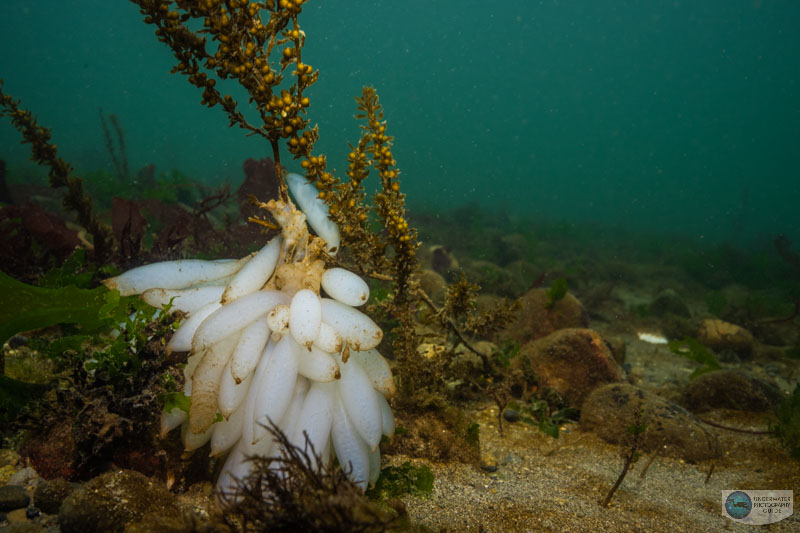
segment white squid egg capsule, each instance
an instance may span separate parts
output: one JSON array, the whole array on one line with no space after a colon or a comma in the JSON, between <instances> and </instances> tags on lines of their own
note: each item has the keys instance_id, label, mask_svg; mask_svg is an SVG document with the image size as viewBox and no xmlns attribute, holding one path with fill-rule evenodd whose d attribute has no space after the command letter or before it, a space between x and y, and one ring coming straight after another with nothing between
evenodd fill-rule
<instances>
[{"instance_id":1,"label":"white squid egg capsule","mask_svg":"<svg viewBox=\"0 0 800 533\"><path fill-rule=\"evenodd\" d=\"M267 316L267 324L270 330L279 334L283 334L289 325L290 309L289 305L283 305L283 304L275 307Z\"/></svg>"},{"instance_id":2,"label":"white squid egg capsule","mask_svg":"<svg viewBox=\"0 0 800 533\"><path fill-rule=\"evenodd\" d=\"M332 353L337 353L341 351L343 346L342 338L336 330L328 324L321 321L319 334L313 344L325 352Z\"/></svg>"},{"instance_id":3,"label":"white squid egg capsule","mask_svg":"<svg viewBox=\"0 0 800 533\"><path fill-rule=\"evenodd\" d=\"M383 333L379 326L366 315L354 308L328 298L321 298L322 319L341 335L343 341L347 343L353 349L361 351L376 347L381 341Z\"/></svg>"},{"instance_id":4,"label":"white squid egg capsule","mask_svg":"<svg viewBox=\"0 0 800 533\"><path fill-rule=\"evenodd\" d=\"M188 414L177 406L168 412L163 410L161 413L160 435L162 439L173 429L184 423L188 418Z\"/></svg>"},{"instance_id":5,"label":"white squid egg capsule","mask_svg":"<svg viewBox=\"0 0 800 533\"><path fill-rule=\"evenodd\" d=\"M322 313L320 299L318 295L313 291L309 289L304 289L299 291L293 296L289 310L289 329L296 342L308 348L319 335L322 319Z\"/></svg>"},{"instance_id":6,"label":"white squid egg capsule","mask_svg":"<svg viewBox=\"0 0 800 533\"><path fill-rule=\"evenodd\" d=\"M342 268L332 268L325 271L321 278L321 285L325 292L334 299L346 305L356 307L366 303L369 297L369 289L367 283L357 275L349 271Z\"/></svg>"},{"instance_id":7,"label":"white squid egg capsule","mask_svg":"<svg viewBox=\"0 0 800 533\"><path fill-rule=\"evenodd\" d=\"M174 289L152 288L142 293L141 298L149 305L162 309L166 305L172 302L170 313L178 311L183 311L189 315L210 304L219 302L224 290L224 286L217 286L212 285L208 286L198 287L187 289Z\"/></svg>"},{"instance_id":8,"label":"white squid egg capsule","mask_svg":"<svg viewBox=\"0 0 800 533\"><path fill-rule=\"evenodd\" d=\"M338 226L328 217L329 209L326 203L319 198L317 188L306 180L306 178L297 174L289 173L286 178L288 187L301 211L306 215L308 224L327 244L327 254L336 255L340 242L340 234Z\"/></svg>"}]
</instances>

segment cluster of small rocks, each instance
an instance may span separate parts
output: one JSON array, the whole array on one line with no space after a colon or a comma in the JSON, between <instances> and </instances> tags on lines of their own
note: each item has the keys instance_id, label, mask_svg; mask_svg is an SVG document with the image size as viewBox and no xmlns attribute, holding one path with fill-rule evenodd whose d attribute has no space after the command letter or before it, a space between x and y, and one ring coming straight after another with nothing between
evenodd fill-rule
<instances>
[{"instance_id":1,"label":"cluster of small rocks","mask_svg":"<svg viewBox=\"0 0 800 533\"><path fill-rule=\"evenodd\" d=\"M210 532L228 531L227 527L219 522L213 507L210 484L202 491L190 491L189 496L175 496L157 481L131 470L113 470L83 483L70 482L62 478L47 480L40 478L31 467L24 467L21 458L13 450L0 450L0 482L5 482L0 488L0 530L16 533L51 533L124 532L128 533L156 531L170 533L197 531L198 524L203 524L203 530Z\"/></svg>"},{"instance_id":2,"label":"cluster of small rocks","mask_svg":"<svg viewBox=\"0 0 800 533\"><path fill-rule=\"evenodd\" d=\"M571 406L581 410L580 429L594 433L610 443L625 445L629 433L627 428L641 423L647 427L639 449L694 462L720 457L721 451L717 431L694 416L712 409L723 409L765 412L772 410L783 397L777 387L740 369L725 368L682 383L677 391L668 387L666 396L660 389L644 388L627 382L626 343L620 338L606 336L588 327L587 315L580 302L570 294L548 307L546 289L530 289L521 299L521 309L517 317L501 335L504 339L516 341L520 346L519 355L512 362L512 368L532 372L538 387L556 390ZM715 319L701 320L695 334L699 340L717 353L731 353L737 362L751 358L755 343L754 338L746 329ZM674 291L665 291L652 303L653 310L663 315L690 318L690 311ZM507 408L503 414L505 420L512 423L522 418L517 411ZM665 357L675 356L668 352Z\"/></svg>"}]
</instances>

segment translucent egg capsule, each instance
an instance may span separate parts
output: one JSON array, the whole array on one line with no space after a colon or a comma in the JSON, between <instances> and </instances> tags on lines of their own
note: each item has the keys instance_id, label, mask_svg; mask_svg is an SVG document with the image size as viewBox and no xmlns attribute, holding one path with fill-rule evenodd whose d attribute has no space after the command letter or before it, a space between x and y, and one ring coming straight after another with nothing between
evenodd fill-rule
<instances>
[{"instance_id":1,"label":"translucent egg capsule","mask_svg":"<svg viewBox=\"0 0 800 533\"><path fill-rule=\"evenodd\" d=\"M379 326L366 315L355 309L332 299L321 298L322 320L333 328L352 349L359 350L367 350L375 347L380 343L383 333Z\"/></svg>"},{"instance_id":2,"label":"translucent egg capsule","mask_svg":"<svg viewBox=\"0 0 800 533\"><path fill-rule=\"evenodd\" d=\"M325 271L321 279L321 285L325 292L334 299L346 305L356 307L366 303L369 297L369 289L365 281L355 274L347 270L340 268L332 268Z\"/></svg>"},{"instance_id":3,"label":"translucent egg capsule","mask_svg":"<svg viewBox=\"0 0 800 533\"><path fill-rule=\"evenodd\" d=\"M309 289L304 289L297 292L292 299L289 311L289 329L294 339L301 345L309 348L319 334L322 317L321 305L319 296Z\"/></svg>"}]
</instances>

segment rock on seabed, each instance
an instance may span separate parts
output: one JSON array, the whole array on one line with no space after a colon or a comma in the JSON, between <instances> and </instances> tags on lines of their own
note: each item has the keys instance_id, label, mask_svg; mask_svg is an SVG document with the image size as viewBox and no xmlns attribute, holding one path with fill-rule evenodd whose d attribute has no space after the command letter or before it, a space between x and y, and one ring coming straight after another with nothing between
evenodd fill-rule
<instances>
[{"instance_id":1,"label":"rock on seabed","mask_svg":"<svg viewBox=\"0 0 800 533\"><path fill-rule=\"evenodd\" d=\"M615 444L624 444L629 435L628 427L637 423L635 412L639 411L640 423L647 425L640 446L643 451L652 452L664 446L662 453L667 456L681 458L690 462L719 457L720 447L716 433L710 428L704 425L684 408L653 393L632 385L621 383L603 385L590 394L583 406L580 421L581 428L593 432L608 442Z\"/></svg>"}]
</instances>

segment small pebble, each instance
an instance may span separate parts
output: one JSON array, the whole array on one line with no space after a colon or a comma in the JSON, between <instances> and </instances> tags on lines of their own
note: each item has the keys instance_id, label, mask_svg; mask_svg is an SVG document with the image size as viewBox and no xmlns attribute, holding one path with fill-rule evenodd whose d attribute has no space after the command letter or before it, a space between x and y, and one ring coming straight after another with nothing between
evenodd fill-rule
<instances>
[{"instance_id":1,"label":"small pebble","mask_svg":"<svg viewBox=\"0 0 800 533\"><path fill-rule=\"evenodd\" d=\"M0 449L0 467L7 466L16 466L19 462L20 458L18 454L14 451L9 449Z\"/></svg>"},{"instance_id":2,"label":"small pebble","mask_svg":"<svg viewBox=\"0 0 800 533\"><path fill-rule=\"evenodd\" d=\"M503 413L503 418L509 422L516 422L520 420L520 413L516 410L510 408L506 408Z\"/></svg>"},{"instance_id":3,"label":"small pebble","mask_svg":"<svg viewBox=\"0 0 800 533\"><path fill-rule=\"evenodd\" d=\"M16 335L8 341L9 346L13 349L17 348L21 346L27 345L28 339L21 335Z\"/></svg>"},{"instance_id":4,"label":"small pebble","mask_svg":"<svg viewBox=\"0 0 800 533\"><path fill-rule=\"evenodd\" d=\"M481 461L480 468L486 472L490 473L495 472L499 469L497 462L493 459L486 459Z\"/></svg>"},{"instance_id":5,"label":"small pebble","mask_svg":"<svg viewBox=\"0 0 800 533\"><path fill-rule=\"evenodd\" d=\"M37 517L40 516L40 510L35 507L31 506L31 507L26 508L26 516L28 519L32 519Z\"/></svg>"},{"instance_id":6,"label":"small pebble","mask_svg":"<svg viewBox=\"0 0 800 533\"><path fill-rule=\"evenodd\" d=\"M5 485L0 487L0 512L6 512L27 507L30 502L30 497L27 492L22 486L16 485Z\"/></svg>"},{"instance_id":7,"label":"small pebble","mask_svg":"<svg viewBox=\"0 0 800 533\"><path fill-rule=\"evenodd\" d=\"M26 486L38 477L38 475L34 468L30 467L26 467L19 470L12 475L9 479L8 484L13 485Z\"/></svg>"}]
</instances>

